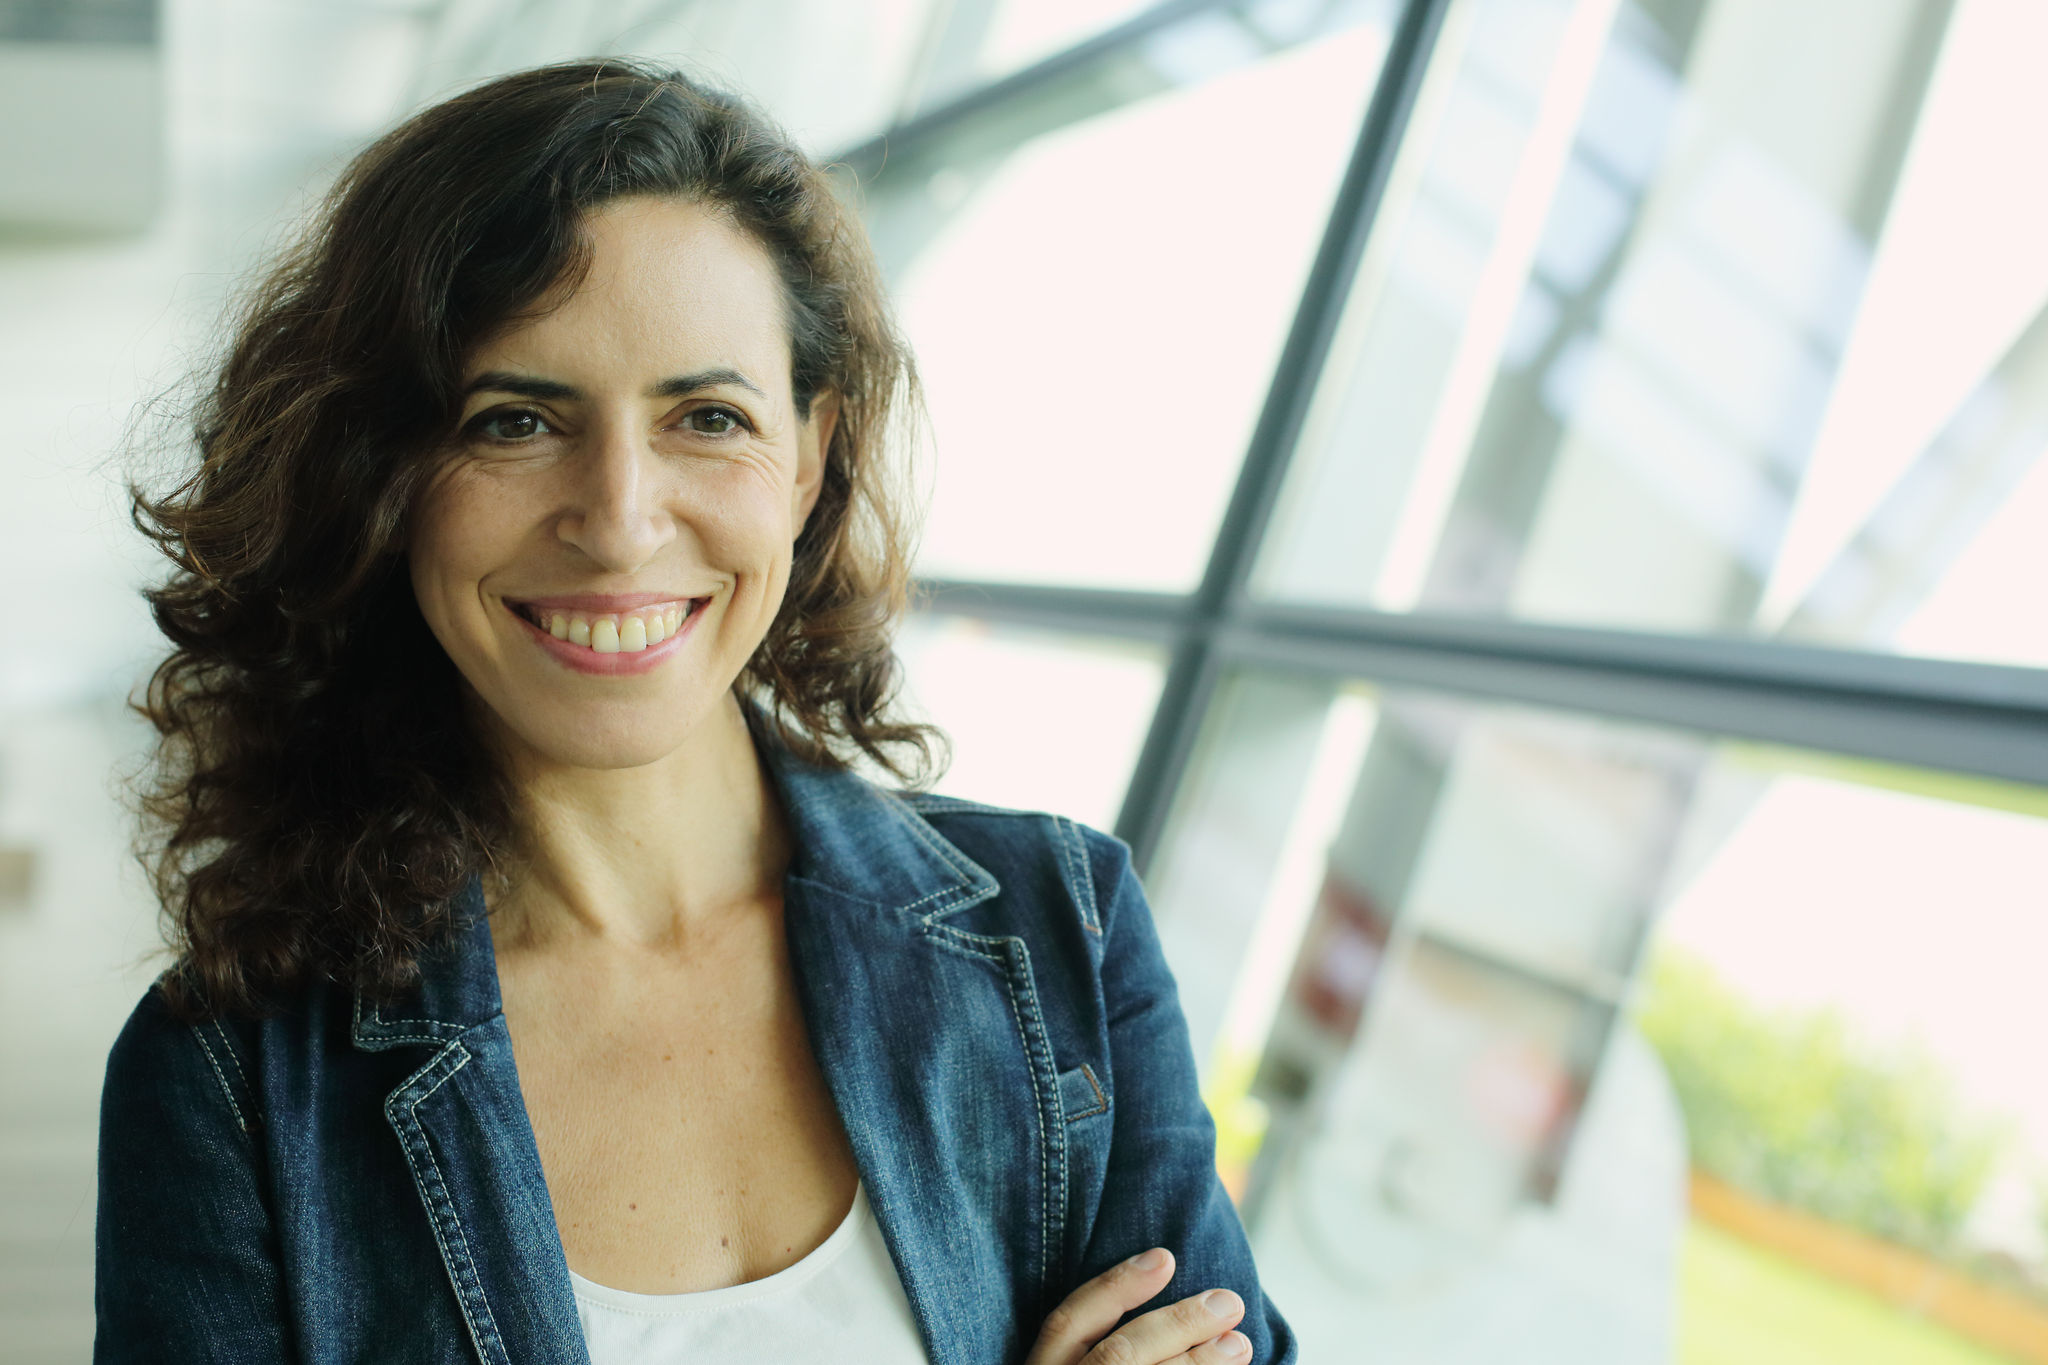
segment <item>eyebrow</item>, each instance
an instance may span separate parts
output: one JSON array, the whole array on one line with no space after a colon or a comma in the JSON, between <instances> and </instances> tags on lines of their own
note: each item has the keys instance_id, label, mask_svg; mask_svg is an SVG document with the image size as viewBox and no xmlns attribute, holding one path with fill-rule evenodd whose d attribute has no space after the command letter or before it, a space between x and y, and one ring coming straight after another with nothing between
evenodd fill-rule
<instances>
[{"instance_id":1,"label":"eyebrow","mask_svg":"<svg viewBox=\"0 0 2048 1365\"><path fill-rule=\"evenodd\" d=\"M542 401L580 401L585 395L574 386L557 381L503 371L489 371L477 376L464 389L464 397L487 391L506 393ZM738 371L730 368L716 367L662 380L650 389L650 397L681 398L707 389L728 385L735 386L765 398L763 390Z\"/></svg>"}]
</instances>

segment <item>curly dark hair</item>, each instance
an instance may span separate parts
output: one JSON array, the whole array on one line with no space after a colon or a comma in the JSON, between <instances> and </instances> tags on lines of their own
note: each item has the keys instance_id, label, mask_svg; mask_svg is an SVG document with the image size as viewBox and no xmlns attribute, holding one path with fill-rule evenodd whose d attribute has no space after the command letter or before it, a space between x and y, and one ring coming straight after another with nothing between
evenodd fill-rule
<instances>
[{"instance_id":1,"label":"curly dark hair","mask_svg":"<svg viewBox=\"0 0 2048 1365\"><path fill-rule=\"evenodd\" d=\"M450 447L465 357L495 329L545 306L590 265L583 221L594 208L627 195L676 196L719 207L767 247L783 282L798 412L829 391L841 402L816 506L796 544L786 600L738 683L786 745L811 762L843 768L863 754L902 781L927 777L943 744L934 731L892 713L900 673L891 645L908 586L906 504L887 456L904 413L916 410L916 374L892 323L867 237L820 169L747 104L673 71L611 59L549 66L499 78L423 111L360 153L303 234L248 297L223 364L193 413L199 465L164 494L131 486L133 520L176 567L147 597L171 647L137 705L159 731L155 765L142 797L145 857L179 963L165 985L183 1014L265 1013L314 980L339 981L384 997L413 978L418 957L450 929L449 901L471 877L500 868L516 834L514 801L464 716L456 671L421 619L403 560L409 510Z\"/></svg>"}]
</instances>

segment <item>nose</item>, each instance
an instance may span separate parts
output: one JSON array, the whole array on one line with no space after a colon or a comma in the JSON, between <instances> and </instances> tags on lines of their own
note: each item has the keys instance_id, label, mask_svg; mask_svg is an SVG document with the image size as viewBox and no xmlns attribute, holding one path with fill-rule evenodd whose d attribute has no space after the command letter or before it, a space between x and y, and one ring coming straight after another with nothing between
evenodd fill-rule
<instances>
[{"instance_id":1,"label":"nose","mask_svg":"<svg viewBox=\"0 0 2048 1365\"><path fill-rule=\"evenodd\" d=\"M557 534L603 570L624 574L644 568L677 535L676 527L663 498L663 468L655 453L626 423L606 422L595 424L574 458L566 506L558 521Z\"/></svg>"}]
</instances>

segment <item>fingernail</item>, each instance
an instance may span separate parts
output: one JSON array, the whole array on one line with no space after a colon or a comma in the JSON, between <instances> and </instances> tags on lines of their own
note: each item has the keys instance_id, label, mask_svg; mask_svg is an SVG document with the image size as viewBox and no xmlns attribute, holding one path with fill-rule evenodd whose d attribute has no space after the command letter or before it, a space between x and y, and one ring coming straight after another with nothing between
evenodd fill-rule
<instances>
[{"instance_id":1,"label":"fingernail","mask_svg":"<svg viewBox=\"0 0 2048 1365\"><path fill-rule=\"evenodd\" d=\"M1166 1263L1167 1253L1161 1248L1152 1248L1133 1258L1132 1265L1141 1270L1156 1270Z\"/></svg>"},{"instance_id":2,"label":"fingernail","mask_svg":"<svg viewBox=\"0 0 2048 1365\"><path fill-rule=\"evenodd\" d=\"M1227 1290L1218 1289L1211 1291L1202 1298L1203 1306L1213 1316L1220 1319L1226 1319L1234 1316L1241 1311L1241 1302L1237 1295Z\"/></svg>"},{"instance_id":3,"label":"fingernail","mask_svg":"<svg viewBox=\"0 0 2048 1365\"><path fill-rule=\"evenodd\" d=\"M1226 1357L1239 1358L1248 1357L1252 1348L1248 1338L1241 1334L1233 1331L1224 1335L1218 1343L1221 1351Z\"/></svg>"}]
</instances>

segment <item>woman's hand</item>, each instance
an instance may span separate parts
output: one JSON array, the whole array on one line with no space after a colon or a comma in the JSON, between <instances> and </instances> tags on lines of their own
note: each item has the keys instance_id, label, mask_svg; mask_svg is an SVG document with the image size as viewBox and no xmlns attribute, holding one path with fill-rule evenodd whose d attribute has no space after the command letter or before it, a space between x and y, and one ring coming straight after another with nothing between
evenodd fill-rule
<instances>
[{"instance_id":1,"label":"woman's hand","mask_svg":"<svg viewBox=\"0 0 2048 1365\"><path fill-rule=\"evenodd\" d=\"M1245 1313L1242 1299L1226 1289L1214 1289L1117 1325L1126 1313L1154 1297L1172 1278L1173 1257L1163 1248L1155 1248L1119 1264L1077 1289L1049 1315L1025 1365L1244 1365L1252 1354L1249 1339L1232 1329Z\"/></svg>"}]
</instances>

